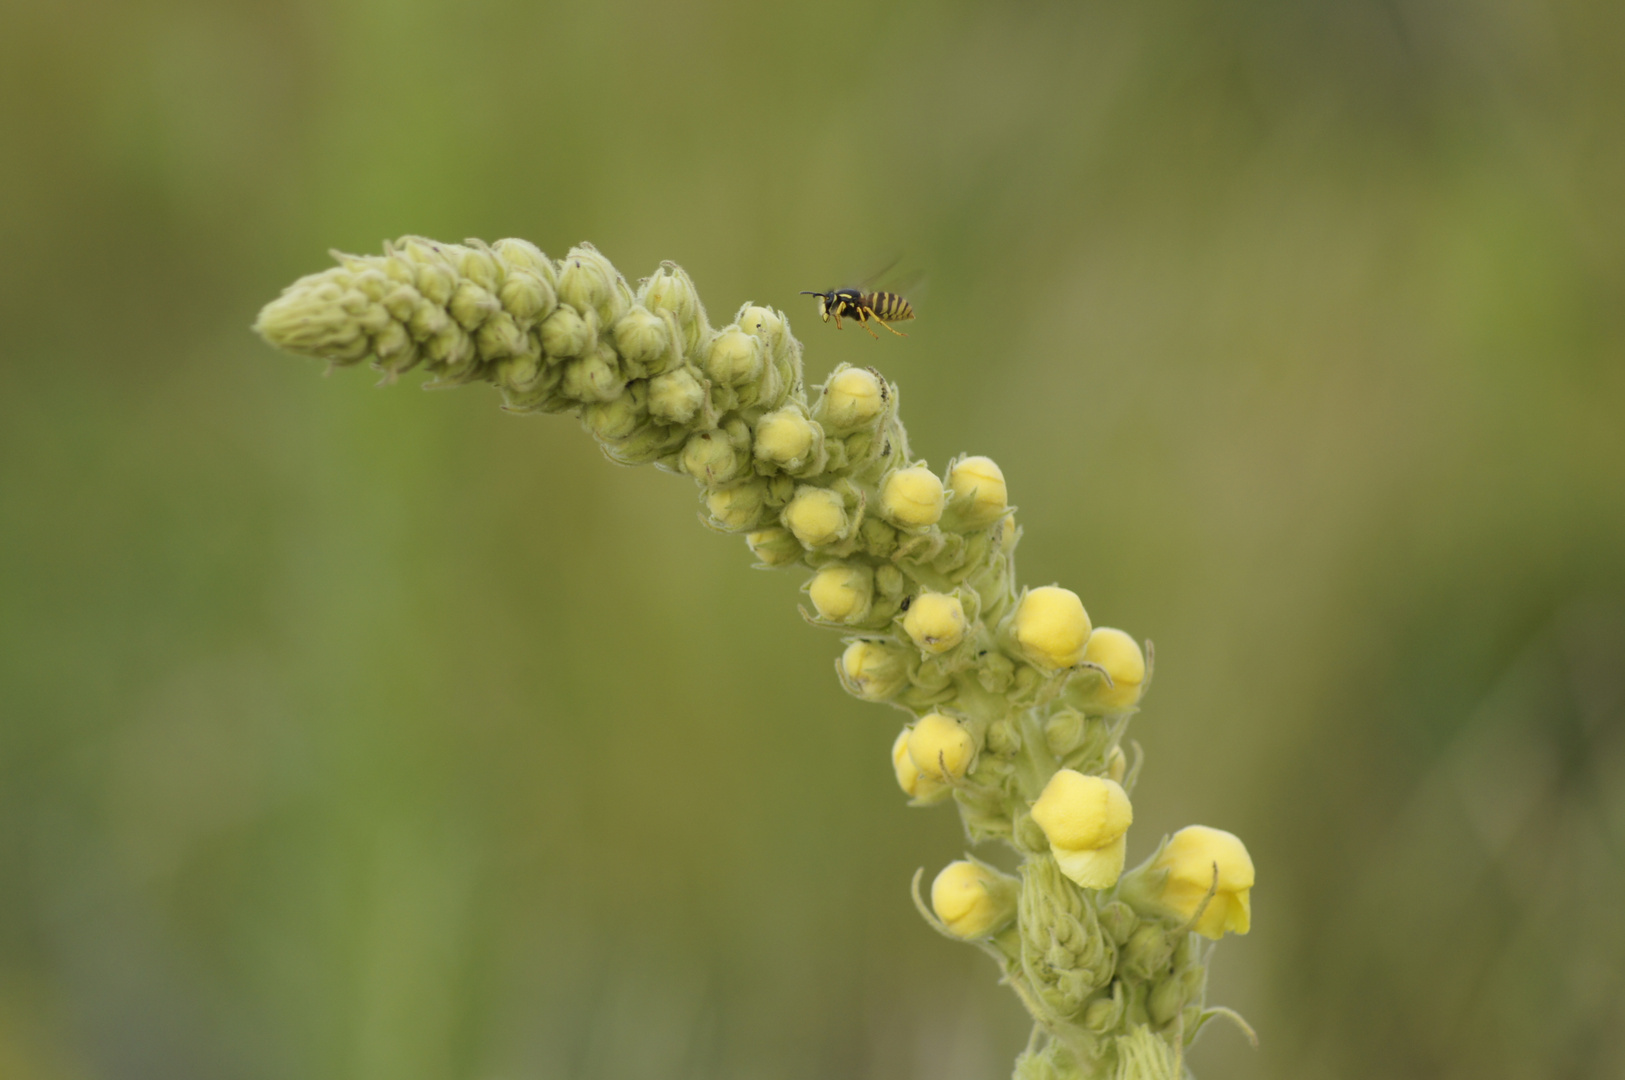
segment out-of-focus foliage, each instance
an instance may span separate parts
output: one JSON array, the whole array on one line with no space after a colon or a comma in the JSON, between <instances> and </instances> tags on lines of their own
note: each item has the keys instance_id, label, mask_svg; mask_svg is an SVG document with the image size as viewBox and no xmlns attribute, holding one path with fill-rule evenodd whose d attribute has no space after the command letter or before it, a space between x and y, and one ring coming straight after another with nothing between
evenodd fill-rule
<instances>
[{"instance_id":1,"label":"out-of-focus foliage","mask_svg":"<svg viewBox=\"0 0 1625 1080\"><path fill-rule=\"evenodd\" d=\"M894 714L848 699L830 672L836 644L795 617L795 581L751 572L743 545L697 528L689 483L606 464L569 420L504 417L488 392L376 391L356 372L325 380L247 333L257 307L335 247L372 251L386 235L526 236L554 255L587 238L631 272L679 259L720 314L749 298L790 310L816 378L840 360L877 365L902 385L914 448L939 463L961 450L995 457L1022 512L1022 577L1076 588L1096 620L1156 639L1130 862L1192 819L1244 835L1258 867L1252 934L1225 948L1211 990L1258 1026L1261 1050L1216 1027L1194 1051L1203 1078L1608 1076L1625 1068L1625 497L1625 9L1610 3L798 5L90 2L13 5L0 46L0 997L0 1074L9 1078L984 1077L1003 1073L1025 1026L981 959L930 934L907 902L908 877L963 851L950 814L906 810L888 773ZM821 326L800 291L861 279L898 251L931 276L906 342Z\"/></svg>"}]
</instances>

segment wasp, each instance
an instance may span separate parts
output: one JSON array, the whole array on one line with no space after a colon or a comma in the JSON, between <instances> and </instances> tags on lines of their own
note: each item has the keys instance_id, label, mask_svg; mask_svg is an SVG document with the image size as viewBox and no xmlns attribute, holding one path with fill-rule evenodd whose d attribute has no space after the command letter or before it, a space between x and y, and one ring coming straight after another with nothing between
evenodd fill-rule
<instances>
[{"instance_id":1,"label":"wasp","mask_svg":"<svg viewBox=\"0 0 1625 1080\"><path fill-rule=\"evenodd\" d=\"M873 338L879 338L867 324L872 320L898 336L908 336L892 328L888 323L912 320L914 316L912 307L907 299L897 293L846 288L828 290L824 292L802 291L803 295L817 296L821 318L826 322L833 316L840 330L842 317L855 319Z\"/></svg>"}]
</instances>

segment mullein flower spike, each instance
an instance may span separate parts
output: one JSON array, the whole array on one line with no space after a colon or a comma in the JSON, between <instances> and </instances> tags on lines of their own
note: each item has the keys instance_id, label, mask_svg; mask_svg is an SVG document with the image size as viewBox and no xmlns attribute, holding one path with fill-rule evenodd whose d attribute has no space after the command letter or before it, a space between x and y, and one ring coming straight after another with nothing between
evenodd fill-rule
<instances>
[{"instance_id":1,"label":"mullein flower spike","mask_svg":"<svg viewBox=\"0 0 1625 1080\"><path fill-rule=\"evenodd\" d=\"M988 950L1036 1021L1035 1040L1015 1070L1025 1080L1149 1080L1179 1074L1184 1046L1216 1011L1205 1008L1206 954L1193 940L1248 930L1253 867L1240 840L1214 829L1184 829L1119 881L1133 809L1121 784L1134 782L1120 743L1148 682L1145 658L1128 634L1093 626L1078 594L1059 586L1020 589L1013 562L1020 538L1003 472L988 457L958 456L940 476L911 455L895 388L873 369L839 365L810 396L803 384L802 348L781 311L746 303L725 326L713 327L689 276L668 262L634 288L597 250L583 243L556 261L521 239L453 244L406 236L373 256L336 255L337 266L297 281L263 309L254 327L270 344L342 367L367 361L389 381L418 366L436 387L488 381L511 412L573 414L616 464L652 463L695 481L706 524L742 535L759 566L802 570L815 624L853 633L835 666L841 685L860 699L893 704L911 715L891 748L896 781L917 806L953 801L972 841L1004 840L1021 863L1015 877L973 859L949 865L933 882L930 915L944 931Z\"/></svg>"}]
</instances>

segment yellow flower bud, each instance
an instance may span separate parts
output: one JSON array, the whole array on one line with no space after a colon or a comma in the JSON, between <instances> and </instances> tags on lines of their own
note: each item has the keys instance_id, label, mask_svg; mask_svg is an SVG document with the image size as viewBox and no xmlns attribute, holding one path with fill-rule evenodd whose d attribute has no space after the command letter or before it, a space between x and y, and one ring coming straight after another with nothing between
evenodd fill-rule
<instances>
[{"instance_id":1,"label":"yellow flower bud","mask_svg":"<svg viewBox=\"0 0 1625 1080\"><path fill-rule=\"evenodd\" d=\"M697 415L705 400L704 387L689 368L682 368L658 376L650 380L648 406L651 415L670 423L686 425Z\"/></svg>"},{"instance_id":2,"label":"yellow flower bud","mask_svg":"<svg viewBox=\"0 0 1625 1080\"><path fill-rule=\"evenodd\" d=\"M869 612L873 597L873 570L866 566L837 564L825 567L814 576L809 585L809 596L820 617L833 622L855 622L863 619Z\"/></svg>"},{"instance_id":3,"label":"yellow flower bud","mask_svg":"<svg viewBox=\"0 0 1625 1080\"><path fill-rule=\"evenodd\" d=\"M826 383L820 405L824 416L831 425L839 429L847 430L867 426L881 414L885 405L881 380L871 372L865 369L848 367L833 374Z\"/></svg>"},{"instance_id":4,"label":"yellow flower bud","mask_svg":"<svg viewBox=\"0 0 1625 1080\"><path fill-rule=\"evenodd\" d=\"M917 646L927 653L936 654L947 652L961 643L966 633L967 622L960 600L954 595L931 592L924 592L913 599L903 621L903 628Z\"/></svg>"},{"instance_id":5,"label":"yellow flower bud","mask_svg":"<svg viewBox=\"0 0 1625 1080\"><path fill-rule=\"evenodd\" d=\"M783 511L783 522L805 546L812 548L826 546L844 538L850 526L845 504L840 495L831 490L803 485Z\"/></svg>"},{"instance_id":6,"label":"yellow flower bud","mask_svg":"<svg viewBox=\"0 0 1625 1080\"><path fill-rule=\"evenodd\" d=\"M781 527L773 527L746 533L746 544L764 567L778 567L791 565L801 560L805 550L800 543L789 530Z\"/></svg>"},{"instance_id":7,"label":"yellow flower bud","mask_svg":"<svg viewBox=\"0 0 1625 1080\"><path fill-rule=\"evenodd\" d=\"M1008 515L1003 519L999 535L999 540L1002 550L1008 553L1013 551L1019 538L1019 532L1013 515Z\"/></svg>"},{"instance_id":8,"label":"yellow flower bud","mask_svg":"<svg viewBox=\"0 0 1625 1080\"><path fill-rule=\"evenodd\" d=\"M770 339L776 338L785 331L785 323L781 315L773 309L755 305L746 305L740 311L737 317L738 323L742 330L752 334Z\"/></svg>"},{"instance_id":9,"label":"yellow flower bud","mask_svg":"<svg viewBox=\"0 0 1625 1080\"><path fill-rule=\"evenodd\" d=\"M932 525L941 518L945 502L943 483L925 467L911 467L892 471L881 485L880 500L881 513L891 522L901 527L914 528Z\"/></svg>"},{"instance_id":10,"label":"yellow flower bud","mask_svg":"<svg viewBox=\"0 0 1625 1080\"><path fill-rule=\"evenodd\" d=\"M1132 821L1132 808L1125 791L1114 781L1065 769L1056 772L1032 807L1032 819L1042 828L1061 871L1078 885L1094 889L1107 888L1116 883L1122 871L1126 848L1126 832Z\"/></svg>"},{"instance_id":11,"label":"yellow flower bud","mask_svg":"<svg viewBox=\"0 0 1625 1080\"><path fill-rule=\"evenodd\" d=\"M1215 867L1217 871L1217 890L1195 926L1196 932L1216 941L1227 931L1245 935L1250 930L1250 890L1254 883L1254 866L1242 841L1231 833L1204 826L1188 826L1175 833L1151 865L1152 872L1168 871L1156 900L1183 919L1190 919L1214 884Z\"/></svg>"},{"instance_id":12,"label":"yellow flower bud","mask_svg":"<svg viewBox=\"0 0 1625 1080\"><path fill-rule=\"evenodd\" d=\"M983 528L993 523L1008 509L1008 494L1005 479L998 465L989 458L982 456L962 458L951 467L949 474L949 486L954 495L953 509L956 521L965 529Z\"/></svg>"},{"instance_id":13,"label":"yellow flower bud","mask_svg":"<svg viewBox=\"0 0 1625 1080\"><path fill-rule=\"evenodd\" d=\"M1082 661L1100 665L1111 678L1111 686L1097 672L1085 672L1075 679L1078 688L1069 692L1078 705L1092 713L1120 711L1136 704L1141 696L1146 672L1145 660L1138 643L1128 633L1109 627L1099 627L1091 633Z\"/></svg>"},{"instance_id":14,"label":"yellow flower bud","mask_svg":"<svg viewBox=\"0 0 1625 1080\"><path fill-rule=\"evenodd\" d=\"M842 683L849 692L862 699L877 702L887 700L903 688L908 682L907 658L899 648L888 643L868 641L855 641L848 646L837 664Z\"/></svg>"},{"instance_id":15,"label":"yellow flower bud","mask_svg":"<svg viewBox=\"0 0 1625 1080\"><path fill-rule=\"evenodd\" d=\"M681 466L693 477L708 486L726 484L742 474L750 463L737 449L724 431L702 431L691 435L685 443L681 455Z\"/></svg>"},{"instance_id":16,"label":"yellow flower bud","mask_svg":"<svg viewBox=\"0 0 1625 1080\"><path fill-rule=\"evenodd\" d=\"M908 739L908 751L921 775L937 780L960 779L965 775L975 754L976 746L971 734L956 719L940 713L931 713L918 721L913 727Z\"/></svg>"},{"instance_id":17,"label":"yellow flower bud","mask_svg":"<svg viewBox=\"0 0 1625 1080\"><path fill-rule=\"evenodd\" d=\"M950 795L950 789L938 780L922 775L908 751L908 743L911 732L906 726L893 744L892 759L898 784L907 795L919 802L924 803L940 801Z\"/></svg>"},{"instance_id":18,"label":"yellow flower bud","mask_svg":"<svg viewBox=\"0 0 1625 1080\"><path fill-rule=\"evenodd\" d=\"M754 452L757 459L773 464L788 472L800 473L813 461L822 446L822 433L818 426L797 408L788 408L764 414L757 422L755 433Z\"/></svg>"},{"instance_id":19,"label":"yellow flower bud","mask_svg":"<svg viewBox=\"0 0 1625 1080\"><path fill-rule=\"evenodd\" d=\"M1081 661L1092 629L1089 618L1078 596L1070 590L1055 586L1045 586L1028 591L1022 598L1012 618L1011 629L1017 644L1025 657L1040 669L1051 671L1072 667Z\"/></svg>"},{"instance_id":20,"label":"yellow flower bud","mask_svg":"<svg viewBox=\"0 0 1625 1080\"><path fill-rule=\"evenodd\" d=\"M1000 930L1015 917L1019 881L978 862L962 860L948 864L934 879L931 890L931 906L938 919L952 934L965 939L979 938Z\"/></svg>"},{"instance_id":21,"label":"yellow flower bud","mask_svg":"<svg viewBox=\"0 0 1625 1080\"><path fill-rule=\"evenodd\" d=\"M754 380L761 375L763 361L761 343L758 338L734 326L721 332L712 343L704 362L704 370L715 382L729 386L741 386Z\"/></svg>"},{"instance_id":22,"label":"yellow flower bud","mask_svg":"<svg viewBox=\"0 0 1625 1080\"><path fill-rule=\"evenodd\" d=\"M1113 747L1107 757L1107 776L1115 782L1121 784L1127 772L1127 758L1121 747Z\"/></svg>"},{"instance_id":23,"label":"yellow flower bud","mask_svg":"<svg viewBox=\"0 0 1625 1080\"><path fill-rule=\"evenodd\" d=\"M710 491L706 496L706 504L712 520L718 526L729 531L741 531L755 525L762 512L767 485L758 478L741 482Z\"/></svg>"}]
</instances>

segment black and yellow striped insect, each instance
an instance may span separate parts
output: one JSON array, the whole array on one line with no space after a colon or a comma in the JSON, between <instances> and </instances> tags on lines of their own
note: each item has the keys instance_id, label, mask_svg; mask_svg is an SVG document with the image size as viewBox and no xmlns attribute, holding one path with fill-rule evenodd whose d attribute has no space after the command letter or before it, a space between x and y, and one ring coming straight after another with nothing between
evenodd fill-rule
<instances>
[{"instance_id":1,"label":"black and yellow striped insect","mask_svg":"<svg viewBox=\"0 0 1625 1080\"><path fill-rule=\"evenodd\" d=\"M897 293L847 288L829 290L824 292L802 291L802 295L812 295L818 298L821 318L826 322L833 316L840 330L842 317L854 319L873 337L879 338L867 324L872 320L898 336L908 336L892 328L888 323L912 320L914 316L912 307L907 299Z\"/></svg>"}]
</instances>

